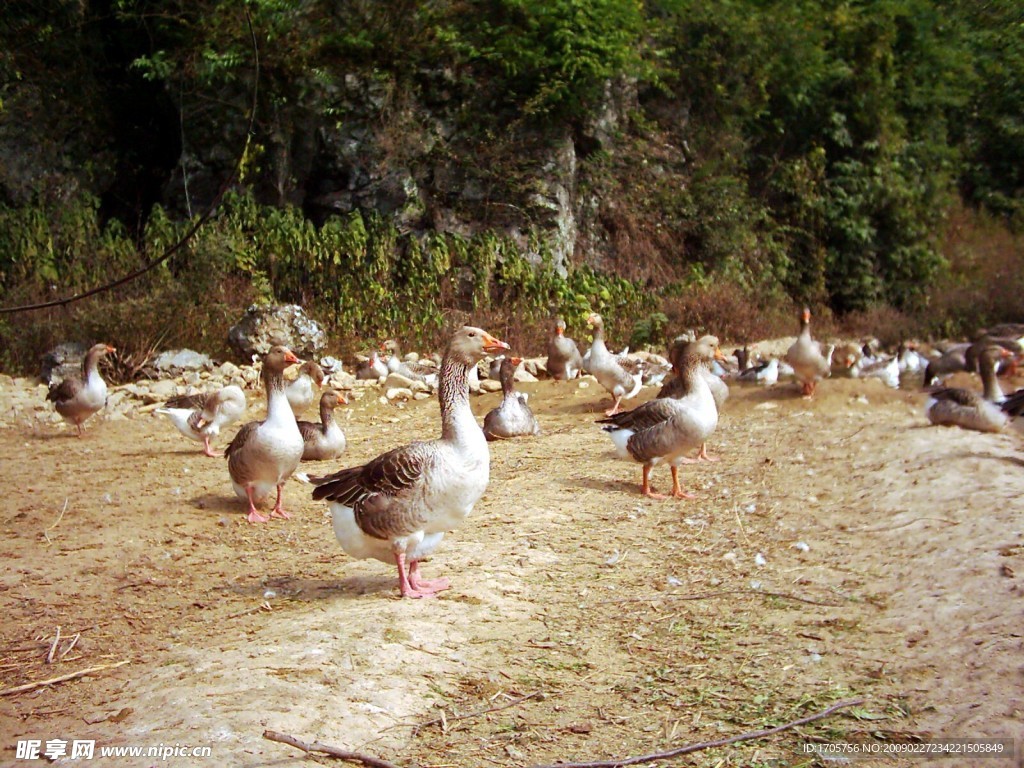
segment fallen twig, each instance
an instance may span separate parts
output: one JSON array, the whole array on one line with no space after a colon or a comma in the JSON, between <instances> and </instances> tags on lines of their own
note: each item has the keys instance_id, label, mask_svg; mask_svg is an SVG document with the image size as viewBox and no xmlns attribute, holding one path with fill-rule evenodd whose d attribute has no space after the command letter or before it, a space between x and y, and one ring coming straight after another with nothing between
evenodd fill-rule
<instances>
[{"instance_id":1,"label":"fallen twig","mask_svg":"<svg viewBox=\"0 0 1024 768\"><path fill-rule=\"evenodd\" d=\"M849 529L845 532L851 533L870 532L883 532L895 530L909 526L921 521L934 521L943 523L952 526L959 525L959 522L945 518L933 517L919 517L895 526L887 526L871 528L863 528Z\"/></svg>"},{"instance_id":2,"label":"fallen twig","mask_svg":"<svg viewBox=\"0 0 1024 768\"><path fill-rule=\"evenodd\" d=\"M763 738L787 730L827 717L839 710L864 703L865 699L856 699L837 703L818 713L772 728L754 732L745 733L723 739L692 744L663 752L615 760L578 763L560 762L554 765L536 765L531 768L616 768L667 759L702 750L724 746L735 743Z\"/></svg>"},{"instance_id":3,"label":"fallen twig","mask_svg":"<svg viewBox=\"0 0 1024 768\"><path fill-rule=\"evenodd\" d=\"M81 677L99 671L116 668L130 663L130 660L123 660L117 663L101 665L84 669L79 671L44 680L17 686L8 689L0 690L0 697L6 696L28 691L37 688L67 681Z\"/></svg>"},{"instance_id":4,"label":"fallen twig","mask_svg":"<svg viewBox=\"0 0 1024 768\"><path fill-rule=\"evenodd\" d=\"M477 710L463 715L447 716L442 712L442 716L413 726L414 733L418 732L424 728L437 724L442 724L444 730L447 730L448 725L453 722L472 718L506 709L517 705L525 701L541 696L543 692L538 690L526 695L512 700L501 705Z\"/></svg>"},{"instance_id":5,"label":"fallen twig","mask_svg":"<svg viewBox=\"0 0 1024 768\"><path fill-rule=\"evenodd\" d=\"M60 626L57 625L54 639L46 658L46 664L53 664L55 654L61 638L61 633Z\"/></svg>"},{"instance_id":6,"label":"fallen twig","mask_svg":"<svg viewBox=\"0 0 1024 768\"><path fill-rule=\"evenodd\" d=\"M45 529L43 533L48 545L53 544L48 535L48 531L53 530L61 521L68 507L69 502L69 498L66 498L62 509L54 523Z\"/></svg>"},{"instance_id":7,"label":"fallen twig","mask_svg":"<svg viewBox=\"0 0 1024 768\"><path fill-rule=\"evenodd\" d=\"M80 633L76 633L66 648L62 651L58 657L58 661L62 661L70 652L75 646L80 638Z\"/></svg>"},{"instance_id":8,"label":"fallen twig","mask_svg":"<svg viewBox=\"0 0 1024 768\"><path fill-rule=\"evenodd\" d=\"M361 763L372 768L400 768L396 764L374 757L333 747L319 742L307 743L289 735L271 730L264 730L263 737L271 741L282 743L292 746L306 753L320 753L343 760Z\"/></svg>"}]
</instances>

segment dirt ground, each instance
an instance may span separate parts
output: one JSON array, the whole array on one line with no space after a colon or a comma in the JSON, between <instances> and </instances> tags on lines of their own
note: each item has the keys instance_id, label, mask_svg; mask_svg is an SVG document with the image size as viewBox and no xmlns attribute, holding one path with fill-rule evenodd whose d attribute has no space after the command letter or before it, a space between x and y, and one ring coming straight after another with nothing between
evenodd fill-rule
<instances>
[{"instance_id":1,"label":"dirt ground","mask_svg":"<svg viewBox=\"0 0 1024 768\"><path fill-rule=\"evenodd\" d=\"M698 499L656 501L639 496L640 467L616 459L594 420L610 400L597 384L542 382L522 385L544 428L537 438L491 445L491 485L465 527L451 534L423 571L450 577L453 588L434 600L400 600L391 567L348 559L334 540L325 506L293 479L284 498L294 519L250 526L231 490L225 460L208 458L155 415L91 423L81 441L59 426L0 430L0 475L5 493L0 544L0 689L102 666L89 676L0 697L0 765L39 764L14 758L17 739L94 739L97 745L210 745L213 758L59 760L67 765L296 766L311 763L301 751L263 738L265 728L412 766L513 766L620 759L772 727L853 699L865 700L820 721L767 738L697 752L666 764L706 766L835 765L805 752L807 745L850 742L878 745L933 738L1016 738L1017 757L986 760L871 758L856 765L1020 766L1024 717L1024 463L1018 434L989 435L927 426L918 389L887 390L878 381L827 380L813 401L801 399L792 383L769 389L733 387L709 450L721 460L683 468L684 483ZM436 399L395 406L364 396L342 414L350 446L342 459L303 467L312 474L351 465L438 430ZM481 418L501 397L492 393L472 399ZM667 491L668 470L658 468L654 485ZM254 392L250 418L261 412Z\"/></svg>"}]
</instances>

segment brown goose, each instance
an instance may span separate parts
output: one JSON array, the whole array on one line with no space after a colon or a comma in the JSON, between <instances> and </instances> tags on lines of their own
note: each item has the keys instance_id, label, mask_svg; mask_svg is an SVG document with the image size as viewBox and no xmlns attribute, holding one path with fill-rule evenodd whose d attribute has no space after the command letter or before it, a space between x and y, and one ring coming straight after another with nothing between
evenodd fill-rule
<instances>
[{"instance_id":1,"label":"brown goose","mask_svg":"<svg viewBox=\"0 0 1024 768\"><path fill-rule=\"evenodd\" d=\"M622 400L634 397L642 388L642 365L637 365L637 370L633 371L624 366L622 361L611 353L605 344L603 319L599 313L592 313L586 320L593 329L593 339L590 351L589 370L597 380L614 398L613 407L606 412L606 416L612 416L619 412Z\"/></svg>"},{"instance_id":2,"label":"brown goose","mask_svg":"<svg viewBox=\"0 0 1024 768\"><path fill-rule=\"evenodd\" d=\"M540 428L536 418L527 403L528 395L514 391L514 376L523 358L504 356L499 373L503 394L503 399L500 405L486 414L483 427L484 434L488 441L539 434Z\"/></svg>"},{"instance_id":3,"label":"brown goose","mask_svg":"<svg viewBox=\"0 0 1024 768\"><path fill-rule=\"evenodd\" d=\"M422 581L417 564L437 547L446 532L461 525L487 487L489 479L489 448L469 405L469 371L488 354L499 354L510 347L479 328L466 326L455 332L443 357L439 384L439 399L441 410L441 436L437 439L409 444L382 454L365 465L348 468L322 478L309 478L316 486L312 498L329 500L335 534L346 553L358 559L373 558L398 566L400 595L415 598L431 596L448 587L448 580Z\"/></svg>"},{"instance_id":4,"label":"brown goose","mask_svg":"<svg viewBox=\"0 0 1024 768\"><path fill-rule=\"evenodd\" d=\"M99 360L105 355L116 351L114 347L101 343L92 346L87 352L83 360L81 376L69 376L58 384L50 387L46 399L53 402L56 410L67 423L75 425L78 438L83 436L82 424L105 406L107 398L107 386L98 369Z\"/></svg>"},{"instance_id":5,"label":"brown goose","mask_svg":"<svg viewBox=\"0 0 1024 768\"><path fill-rule=\"evenodd\" d=\"M315 397L314 387L318 390L322 385L326 375L320 365L313 361L307 361L300 366L296 379L286 384L285 389L287 400L295 416L301 415L312 403Z\"/></svg>"},{"instance_id":6,"label":"brown goose","mask_svg":"<svg viewBox=\"0 0 1024 768\"><path fill-rule=\"evenodd\" d=\"M238 386L230 385L214 392L180 396L168 399L162 407L154 412L168 417L173 425L186 437L203 443L205 456L216 457L223 455L212 450L210 444L211 439L219 434L221 429L237 421L246 410L246 399L244 393Z\"/></svg>"},{"instance_id":7,"label":"brown goose","mask_svg":"<svg viewBox=\"0 0 1024 768\"><path fill-rule=\"evenodd\" d=\"M548 341L546 369L549 375L556 380L572 380L582 373L582 357L575 341L564 335L566 324L563 318L557 318L554 333Z\"/></svg>"},{"instance_id":8,"label":"brown goose","mask_svg":"<svg viewBox=\"0 0 1024 768\"><path fill-rule=\"evenodd\" d=\"M686 356L697 355L702 362L698 369L699 375L704 378L712 394L716 408L719 413L729 395L729 386L709 369L712 360L724 361L724 356L720 349L718 337L706 335L695 341L689 341L684 337L677 339L670 351L670 357L673 369L679 372L675 378L663 385L657 396L659 398L678 398L689 389L681 373L683 360ZM705 443L701 443L697 460L718 461L718 457L708 456ZM705 359L706 350L711 350L711 356Z\"/></svg>"},{"instance_id":9,"label":"brown goose","mask_svg":"<svg viewBox=\"0 0 1024 768\"><path fill-rule=\"evenodd\" d=\"M926 407L926 414L930 422L935 425L954 426L986 432L1000 432L1009 422L1008 414L997 405L1004 400L996 378L996 367L1000 361L1013 354L1003 347L989 347L980 353L978 360L984 391L983 395L961 388L941 388L930 391Z\"/></svg>"},{"instance_id":10,"label":"brown goose","mask_svg":"<svg viewBox=\"0 0 1024 768\"><path fill-rule=\"evenodd\" d=\"M267 496L276 487L276 502L270 517L290 518L281 505L283 485L296 469L303 454L304 444L293 412L286 397L283 372L288 365L300 362L288 348L275 345L264 358L263 373L268 405L267 416L263 422L249 422L241 428L225 451L229 472L236 495L249 503L248 521L254 523L268 521L256 509L256 503Z\"/></svg>"},{"instance_id":11,"label":"brown goose","mask_svg":"<svg viewBox=\"0 0 1024 768\"><path fill-rule=\"evenodd\" d=\"M802 392L805 397L813 397L817 382L830 375L830 358L833 347L829 347L827 352L823 355L819 343L813 340L811 336L810 325L811 313L808 308L804 308L801 317L801 330L795 342L791 345L786 354L785 360L793 369L795 377L801 385Z\"/></svg>"},{"instance_id":12,"label":"brown goose","mask_svg":"<svg viewBox=\"0 0 1024 768\"><path fill-rule=\"evenodd\" d=\"M689 451L699 448L717 427L718 413L710 387L700 370L710 363L714 353L704 338L684 348L677 358L676 368L678 380L682 382L674 391L675 396L652 400L630 411L623 412L598 421L609 434L620 458L631 459L643 465L642 494L652 498L667 498L651 489L650 470L659 463L666 463L670 465L673 482L672 496L678 498L694 498L681 489L678 476L678 465L688 461L685 457Z\"/></svg>"},{"instance_id":13,"label":"brown goose","mask_svg":"<svg viewBox=\"0 0 1024 768\"><path fill-rule=\"evenodd\" d=\"M321 396L320 403L320 423L301 421L296 422L305 444L301 460L323 460L335 458L343 452L346 446L346 438L340 427L334 420L333 411L340 405L348 402L342 393L331 389L325 389Z\"/></svg>"}]
</instances>

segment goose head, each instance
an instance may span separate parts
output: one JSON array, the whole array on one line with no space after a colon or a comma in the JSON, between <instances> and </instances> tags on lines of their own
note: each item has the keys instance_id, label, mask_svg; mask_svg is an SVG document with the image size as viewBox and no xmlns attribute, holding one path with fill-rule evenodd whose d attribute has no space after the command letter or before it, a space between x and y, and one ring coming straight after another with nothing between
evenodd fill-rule
<instances>
[{"instance_id":1,"label":"goose head","mask_svg":"<svg viewBox=\"0 0 1024 768\"><path fill-rule=\"evenodd\" d=\"M601 315L593 311L587 318L587 324L596 330L594 331L603 329L603 319Z\"/></svg>"},{"instance_id":2,"label":"goose head","mask_svg":"<svg viewBox=\"0 0 1024 768\"><path fill-rule=\"evenodd\" d=\"M555 332L557 336L564 336L566 324L563 318L557 318L555 326Z\"/></svg>"},{"instance_id":3,"label":"goose head","mask_svg":"<svg viewBox=\"0 0 1024 768\"><path fill-rule=\"evenodd\" d=\"M301 362L290 349L282 345L274 345L265 356L263 361L264 371L280 374L291 364L297 364Z\"/></svg>"},{"instance_id":4,"label":"goose head","mask_svg":"<svg viewBox=\"0 0 1024 768\"><path fill-rule=\"evenodd\" d=\"M317 387L321 387L326 376L321 366L313 361L308 361L303 363L299 370L299 375L306 374L313 380Z\"/></svg>"},{"instance_id":5,"label":"goose head","mask_svg":"<svg viewBox=\"0 0 1024 768\"><path fill-rule=\"evenodd\" d=\"M332 389L325 389L321 397L321 406L325 405L333 410L341 405L347 405L348 401L343 392Z\"/></svg>"},{"instance_id":6,"label":"goose head","mask_svg":"<svg viewBox=\"0 0 1024 768\"><path fill-rule=\"evenodd\" d=\"M481 328L470 326L465 326L455 332L450 342L446 356L468 367L475 365L489 354L500 354L510 349L508 344L492 336Z\"/></svg>"}]
</instances>

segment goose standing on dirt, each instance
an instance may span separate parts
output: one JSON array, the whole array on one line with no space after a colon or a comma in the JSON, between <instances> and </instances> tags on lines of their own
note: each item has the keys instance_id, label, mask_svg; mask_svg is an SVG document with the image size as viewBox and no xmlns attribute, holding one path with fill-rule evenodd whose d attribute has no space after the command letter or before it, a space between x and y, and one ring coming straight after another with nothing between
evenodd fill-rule
<instances>
[{"instance_id":1,"label":"goose standing on dirt","mask_svg":"<svg viewBox=\"0 0 1024 768\"><path fill-rule=\"evenodd\" d=\"M554 332L548 341L546 369L549 375L556 380L571 380L582 374L583 362L576 341L564 335L566 324L563 318L557 318Z\"/></svg>"},{"instance_id":2,"label":"goose standing on dirt","mask_svg":"<svg viewBox=\"0 0 1024 768\"><path fill-rule=\"evenodd\" d=\"M400 595L415 598L432 596L449 586L446 579L428 581L420 579L419 562L437 547L445 533L461 525L489 485L489 448L469 404L469 371L487 355L504 352L510 347L479 328L466 326L454 333L442 361L439 385L441 416L441 436L437 439L414 443L386 452L364 465L344 469L325 477L311 479L314 499L329 500L335 534L345 552L358 559L373 558L398 566Z\"/></svg>"},{"instance_id":3,"label":"goose standing on dirt","mask_svg":"<svg viewBox=\"0 0 1024 768\"><path fill-rule=\"evenodd\" d=\"M75 425L78 438L83 436L83 423L90 417L104 408L107 400L107 386L98 369L100 359L106 355L116 351L114 347L103 343L99 343L92 346L86 353L83 360L81 376L69 376L59 383L50 387L46 399L53 402L55 409L67 423Z\"/></svg>"},{"instance_id":4,"label":"goose standing on dirt","mask_svg":"<svg viewBox=\"0 0 1024 768\"><path fill-rule=\"evenodd\" d=\"M760 363L747 369L742 371L737 375L736 380L746 384L755 384L766 387L774 386L777 382L779 377L779 362L778 358L771 357L768 361Z\"/></svg>"},{"instance_id":5,"label":"goose standing on dirt","mask_svg":"<svg viewBox=\"0 0 1024 768\"><path fill-rule=\"evenodd\" d=\"M335 458L343 452L346 446L346 437L334 418L333 411L339 406L348 402L343 394L333 389L325 389L321 395L319 408L320 422L297 421L297 424L303 439L304 447L301 459L305 461L310 460L325 460Z\"/></svg>"},{"instance_id":6,"label":"goose standing on dirt","mask_svg":"<svg viewBox=\"0 0 1024 768\"><path fill-rule=\"evenodd\" d=\"M680 384L674 391L675 396L652 400L634 409L599 420L609 434L620 458L631 459L643 465L642 495L658 499L667 497L655 492L650 486L650 471L660 463L669 463L673 481L672 498L694 498L681 489L678 476L678 464L693 462L685 457L689 451L699 448L717 427L718 413L713 394L700 370L709 364L714 354L705 337L684 349L673 361Z\"/></svg>"},{"instance_id":7,"label":"goose standing on dirt","mask_svg":"<svg viewBox=\"0 0 1024 768\"><path fill-rule=\"evenodd\" d=\"M326 376L320 365L313 361L307 361L300 366L296 380L286 384L285 391L288 403L297 419L312 403L315 397L315 390L321 387Z\"/></svg>"},{"instance_id":8,"label":"goose standing on dirt","mask_svg":"<svg viewBox=\"0 0 1024 768\"><path fill-rule=\"evenodd\" d=\"M619 412L622 400L634 397L642 388L642 368L633 373L625 367L621 361L608 350L605 343L603 318L597 313L593 313L587 318L587 322L593 329L593 339L590 351L589 369L596 379L614 398L613 407L606 412L606 416L613 416Z\"/></svg>"},{"instance_id":9,"label":"goose standing on dirt","mask_svg":"<svg viewBox=\"0 0 1024 768\"><path fill-rule=\"evenodd\" d=\"M984 389L983 395L961 388L940 388L929 392L929 399L926 404L926 415L933 425L954 426L986 432L999 432L1008 424L1009 418L995 401L1004 399L996 378L996 366L1012 353L1002 347L988 347L977 357Z\"/></svg>"},{"instance_id":10,"label":"goose standing on dirt","mask_svg":"<svg viewBox=\"0 0 1024 768\"><path fill-rule=\"evenodd\" d=\"M830 375L830 361L831 349L827 354L823 354L819 343L812 339L810 327L811 312L809 308L804 308L801 317L801 330L796 340L787 351L785 358L786 362L792 367L795 377L800 384L802 392L805 397L813 397L817 382Z\"/></svg>"},{"instance_id":11,"label":"goose standing on dirt","mask_svg":"<svg viewBox=\"0 0 1024 768\"><path fill-rule=\"evenodd\" d=\"M276 487L276 503L269 517L289 518L282 505L283 485L296 469L304 452L304 442L286 395L283 372L288 365L301 362L288 348L274 345L264 358L262 371L267 397L267 418L261 422L249 422L241 428L225 451L229 472L236 496L249 502L248 520L252 523L265 522L269 519L256 511L256 503L264 498Z\"/></svg>"},{"instance_id":12,"label":"goose standing on dirt","mask_svg":"<svg viewBox=\"0 0 1024 768\"><path fill-rule=\"evenodd\" d=\"M712 394L716 409L720 413L723 406L729 395L728 385L709 368L712 362L726 359L720 350L718 337L706 335L694 341L688 341L685 336L676 339L670 352L672 368L680 372L673 380L663 385L657 396L659 398L680 398L690 389L680 367L686 357L696 355L699 360L697 372L705 381ZM718 461L718 457L712 457L707 454L706 443L702 442L696 460Z\"/></svg>"},{"instance_id":13,"label":"goose standing on dirt","mask_svg":"<svg viewBox=\"0 0 1024 768\"><path fill-rule=\"evenodd\" d=\"M523 358L504 356L499 373L503 396L501 404L486 414L483 427L484 434L488 441L539 434L540 427L534 414L528 405L528 397L526 393L516 392L514 388L514 376Z\"/></svg>"},{"instance_id":14,"label":"goose standing on dirt","mask_svg":"<svg viewBox=\"0 0 1024 768\"><path fill-rule=\"evenodd\" d=\"M238 386L228 385L214 392L174 397L167 400L155 413L168 417L173 425L186 437L203 443L205 456L218 457L223 455L212 450L210 443L211 439L219 434L221 429L237 421L246 411L246 399L244 393Z\"/></svg>"}]
</instances>

